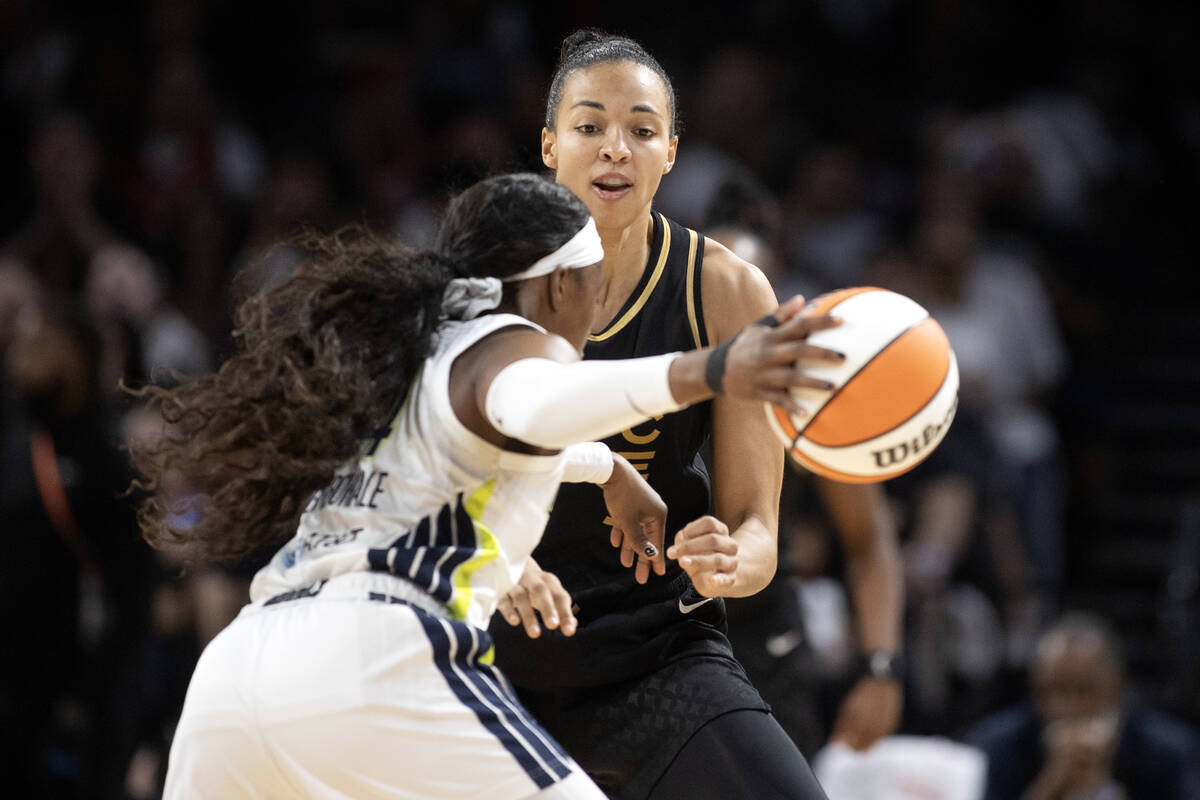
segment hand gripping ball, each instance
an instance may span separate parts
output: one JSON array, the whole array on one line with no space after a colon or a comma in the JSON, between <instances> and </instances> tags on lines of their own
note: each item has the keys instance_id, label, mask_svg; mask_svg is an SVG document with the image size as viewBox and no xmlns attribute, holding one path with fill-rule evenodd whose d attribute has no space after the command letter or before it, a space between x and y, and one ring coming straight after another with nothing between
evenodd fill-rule
<instances>
[{"instance_id":1,"label":"hand gripping ball","mask_svg":"<svg viewBox=\"0 0 1200 800\"><path fill-rule=\"evenodd\" d=\"M792 394L807 414L797 415L767 403L768 417L794 460L817 474L842 482L871 483L897 477L920 463L943 441L957 407L958 373L955 357L944 331L922 306L901 294L877 287L854 287L833 292L812 300L802 313L809 315L833 314L843 319L842 325L810 334L809 343L844 353L847 359L839 366L814 362L805 365L805 373L834 384L832 390L793 388Z\"/></svg>"}]
</instances>

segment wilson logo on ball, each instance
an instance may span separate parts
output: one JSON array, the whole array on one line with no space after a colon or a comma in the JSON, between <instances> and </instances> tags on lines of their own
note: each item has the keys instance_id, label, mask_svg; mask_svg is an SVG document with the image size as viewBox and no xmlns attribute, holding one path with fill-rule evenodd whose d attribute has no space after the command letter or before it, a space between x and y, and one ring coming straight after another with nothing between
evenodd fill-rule
<instances>
[{"instance_id":1,"label":"wilson logo on ball","mask_svg":"<svg viewBox=\"0 0 1200 800\"><path fill-rule=\"evenodd\" d=\"M805 372L834 384L831 391L796 388L792 393L806 415L793 415L781 408L767 404L768 416L792 458L814 472L841 482L866 483L891 479L915 467L935 449L949 429L957 405L958 371L954 355L944 331L922 306L900 294L873 286L840 290L814 299L804 313L812 315L833 314L843 319L841 326L811 334L810 343L847 354L844 363L833 365L811 362Z\"/></svg>"}]
</instances>

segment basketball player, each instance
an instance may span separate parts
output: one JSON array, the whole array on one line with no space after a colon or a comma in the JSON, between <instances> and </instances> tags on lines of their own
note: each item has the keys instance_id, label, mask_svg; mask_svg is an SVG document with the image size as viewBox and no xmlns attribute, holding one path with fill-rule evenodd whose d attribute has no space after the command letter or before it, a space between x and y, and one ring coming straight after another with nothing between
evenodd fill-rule
<instances>
[{"instance_id":1,"label":"basketball player","mask_svg":"<svg viewBox=\"0 0 1200 800\"><path fill-rule=\"evenodd\" d=\"M579 626L574 636L526 636L519 625L530 617L516 609L491 625L500 663L526 705L612 798L824 797L805 760L775 720L729 650L722 597L750 596L764 587L775 571L777 523L783 453L759 403L724 398L628 428L605 441L634 464L667 501L670 568L664 576L624 570L601 543L612 522L599 494L586 487L563 487L535 561L558 578L575 603ZM676 156L675 95L663 68L638 43L583 30L567 38L550 88L541 151L543 162L589 206L604 243L604 300L584 357L600 360L700 348L724 341L775 305L773 290L760 272L719 245L650 210L655 192ZM878 590L888 618L880 620L874 646L895 651L898 591L889 583ZM875 713L894 724L899 708L899 685L885 675L884 700ZM711 432L715 490L710 499L709 478L697 452ZM537 575L530 571L516 591L535 591Z\"/></svg>"},{"instance_id":2,"label":"basketball player","mask_svg":"<svg viewBox=\"0 0 1200 800\"><path fill-rule=\"evenodd\" d=\"M801 297L785 305L765 324L748 326L731 346L606 364L578 362L602 286L600 238L585 206L566 188L532 174L484 180L452 201L434 250L419 253L361 232L319 240L313 258L283 285L250 298L238 312L238 351L215 373L184 380L176 389L148 389L175 428L159 442L134 449L135 462L154 485L186 483L209 499L182 505L157 494L142 508L143 531L152 544L183 544L196 559L234 556L287 540L252 582L250 605L209 644L197 664L171 749L165 798L603 798L603 794L518 703L495 667L486 626L500 596L520 574L541 533L560 480L600 484L617 526L661 572L663 503L627 461L591 440L712 397L715 389L745 398L785 400L798 356L821 355L803 339L828 321L800 318Z\"/></svg>"}]
</instances>

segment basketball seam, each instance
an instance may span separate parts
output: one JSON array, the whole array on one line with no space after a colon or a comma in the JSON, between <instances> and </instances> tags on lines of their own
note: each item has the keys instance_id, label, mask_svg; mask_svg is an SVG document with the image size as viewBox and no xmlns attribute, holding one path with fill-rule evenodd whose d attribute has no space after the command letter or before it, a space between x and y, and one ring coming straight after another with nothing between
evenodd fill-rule
<instances>
[{"instance_id":1,"label":"basketball seam","mask_svg":"<svg viewBox=\"0 0 1200 800\"><path fill-rule=\"evenodd\" d=\"M841 383L824 402L816 414L813 414L799 431L793 443L793 447L824 409L828 407L847 386L882 353L912 329L929 317L927 316L918 320L900 332L891 340L881 348L880 348L869 358L852 374Z\"/></svg>"},{"instance_id":2,"label":"basketball seam","mask_svg":"<svg viewBox=\"0 0 1200 800\"><path fill-rule=\"evenodd\" d=\"M811 461L812 466L808 467L813 471L823 470L836 475L843 480L859 483L868 483L891 479L911 470L925 461L931 451L914 463L880 475L852 473L842 469L836 469L820 462L808 454L796 449L797 437L793 442L793 457L805 464ZM917 416L928 407L937 396L936 391L926 404L916 411L913 416ZM859 442L838 446L838 448L853 446ZM953 408L957 409L957 396L954 402ZM826 446L821 446L830 449L838 449Z\"/></svg>"},{"instance_id":3,"label":"basketball seam","mask_svg":"<svg viewBox=\"0 0 1200 800\"><path fill-rule=\"evenodd\" d=\"M948 376L950 371L950 366L948 363L947 370L937 391L926 402L909 417L909 419L918 416L929 407L945 385L946 376ZM907 471L913 468L925 460L929 453L916 462L908 466L903 468L898 472L891 473L887 475L873 477L872 480L885 480ZM888 431L873 437L859 441L836 446L817 445L830 450L854 446L886 434L892 431ZM822 468L844 475L851 476L857 476L857 473L850 473L843 470L836 470L821 463ZM798 457L802 455L809 460L816 462L811 456L800 451ZM957 409L957 392L952 408ZM793 441L793 450L796 450L796 444L799 440L799 437ZM864 478L869 476L863 475Z\"/></svg>"},{"instance_id":4,"label":"basketball seam","mask_svg":"<svg viewBox=\"0 0 1200 800\"><path fill-rule=\"evenodd\" d=\"M937 386L925 401L904 420L896 426L889 430L857 440L836 445L821 445L815 441L814 443L820 446L830 448L852 447L872 440L885 435L906 422L919 415L928 407L941 391L950 372L950 361L948 357L945 369ZM894 340L880 350L876 357L886 351L896 340Z\"/></svg>"}]
</instances>

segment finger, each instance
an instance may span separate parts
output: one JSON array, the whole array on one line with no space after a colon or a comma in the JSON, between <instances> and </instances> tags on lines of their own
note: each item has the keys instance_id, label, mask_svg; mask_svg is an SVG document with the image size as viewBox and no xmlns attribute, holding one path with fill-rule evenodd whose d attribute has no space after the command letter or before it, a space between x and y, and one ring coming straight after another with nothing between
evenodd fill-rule
<instances>
[{"instance_id":1,"label":"finger","mask_svg":"<svg viewBox=\"0 0 1200 800\"><path fill-rule=\"evenodd\" d=\"M558 615L560 619L560 629L563 634L567 636L572 636L577 627L577 620L572 610L572 601L570 595L560 585L559 590L555 594L555 603Z\"/></svg>"},{"instance_id":2,"label":"finger","mask_svg":"<svg viewBox=\"0 0 1200 800\"><path fill-rule=\"evenodd\" d=\"M519 617L519 621L524 627L527 634L530 638L537 638L541 632L538 616L532 605L528 592L524 587L517 585L511 593L514 609Z\"/></svg>"},{"instance_id":3,"label":"finger","mask_svg":"<svg viewBox=\"0 0 1200 800\"><path fill-rule=\"evenodd\" d=\"M808 411L796 401L793 395L789 392L770 392L765 398L765 402L782 408L792 415L801 418L808 417Z\"/></svg>"},{"instance_id":4,"label":"finger","mask_svg":"<svg viewBox=\"0 0 1200 800\"><path fill-rule=\"evenodd\" d=\"M783 384L772 384L769 388L795 388L810 389L820 391L832 391L836 386L829 380L811 375L805 372L798 362L787 371L788 375L784 377L774 374L767 376L775 380L782 380Z\"/></svg>"},{"instance_id":5,"label":"finger","mask_svg":"<svg viewBox=\"0 0 1200 800\"><path fill-rule=\"evenodd\" d=\"M737 540L726 534L713 532L679 542L678 538L672 548L677 559L692 556L701 556L715 553L735 556L739 549Z\"/></svg>"},{"instance_id":6,"label":"finger","mask_svg":"<svg viewBox=\"0 0 1200 800\"><path fill-rule=\"evenodd\" d=\"M728 528L724 523L711 515L705 515L689 522L676 534L675 543L711 533L717 533L728 535Z\"/></svg>"},{"instance_id":7,"label":"finger","mask_svg":"<svg viewBox=\"0 0 1200 800\"><path fill-rule=\"evenodd\" d=\"M520 616L510 599L507 593L498 602L497 609L507 623L513 626L520 624L521 620Z\"/></svg>"},{"instance_id":8,"label":"finger","mask_svg":"<svg viewBox=\"0 0 1200 800\"><path fill-rule=\"evenodd\" d=\"M791 339L767 344L761 357L764 363L772 365L791 365L798 361L803 360L841 363L845 358L845 354L836 350L811 344L805 339Z\"/></svg>"},{"instance_id":9,"label":"finger","mask_svg":"<svg viewBox=\"0 0 1200 800\"><path fill-rule=\"evenodd\" d=\"M709 534L728 535L728 527L710 515L691 521L677 532L673 543L666 553L667 557L673 559L678 559L682 553L690 552L690 547L685 547L689 541Z\"/></svg>"},{"instance_id":10,"label":"finger","mask_svg":"<svg viewBox=\"0 0 1200 800\"><path fill-rule=\"evenodd\" d=\"M804 373L798 363L774 367L759 370L754 377L753 390L760 395L771 391L786 390L792 388L802 388L823 391L830 391L835 388L833 382Z\"/></svg>"},{"instance_id":11,"label":"finger","mask_svg":"<svg viewBox=\"0 0 1200 800\"><path fill-rule=\"evenodd\" d=\"M610 543L615 548L620 547L624 536L623 531L618 527L615 526L610 529Z\"/></svg>"},{"instance_id":12,"label":"finger","mask_svg":"<svg viewBox=\"0 0 1200 800\"><path fill-rule=\"evenodd\" d=\"M652 519L642 520L636 533L626 534L627 541L626 545L636 552L640 557L653 558L659 555L661 549L656 542L656 537L660 543L662 537L655 532L662 530L658 520Z\"/></svg>"},{"instance_id":13,"label":"finger","mask_svg":"<svg viewBox=\"0 0 1200 800\"><path fill-rule=\"evenodd\" d=\"M807 328L809 333L834 328L843 324L843 319L838 316L827 314L818 315L804 316L793 319L799 319L802 326Z\"/></svg>"},{"instance_id":14,"label":"finger","mask_svg":"<svg viewBox=\"0 0 1200 800\"><path fill-rule=\"evenodd\" d=\"M723 553L715 553L707 555L683 555L679 560L680 565L690 574L696 573L731 574L737 570L737 558Z\"/></svg>"},{"instance_id":15,"label":"finger","mask_svg":"<svg viewBox=\"0 0 1200 800\"><path fill-rule=\"evenodd\" d=\"M842 324L842 318L825 314L827 315L798 315L768 333L772 339L783 340L803 339L812 333L822 330L836 327Z\"/></svg>"},{"instance_id":16,"label":"finger","mask_svg":"<svg viewBox=\"0 0 1200 800\"><path fill-rule=\"evenodd\" d=\"M639 558L647 560L653 570L658 574L665 574L665 558L663 554L665 533L665 509L661 515L641 519L641 536L635 547L639 550Z\"/></svg>"},{"instance_id":17,"label":"finger","mask_svg":"<svg viewBox=\"0 0 1200 800\"><path fill-rule=\"evenodd\" d=\"M620 561L623 567L627 568L634 565L636 554L632 547L627 540L620 552Z\"/></svg>"},{"instance_id":18,"label":"finger","mask_svg":"<svg viewBox=\"0 0 1200 800\"><path fill-rule=\"evenodd\" d=\"M806 302L805 298L801 295L795 295L786 301L777 308L774 313L775 319L780 323L785 323L797 315L803 312Z\"/></svg>"},{"instance_id":19,"label":"finger","mask_svg":"<svg viewBox=\"0 0 1200 800\"><path fill-rule=\"evenodd\" d=\"M552 629L557 628L559 621L555 599L549 587L543 582L534 588L530 594L531 605L540 615L543 622L547 628Z\"/></svg>"},{"instance_id":20,"label":"finger","mask_svg":"<svg viewBox=\"0 0 1200 800\"><path fill-rule=\"evenodd\" d=\"M651 569L650 561L643 556L639 556L635 570L635 580L640 584L645 584L648 580Z\"/></svg>"}]
</instances>

